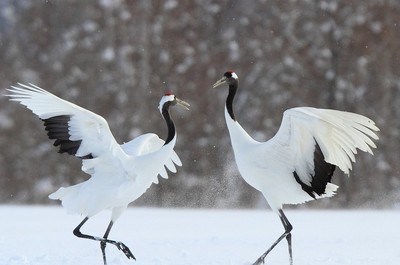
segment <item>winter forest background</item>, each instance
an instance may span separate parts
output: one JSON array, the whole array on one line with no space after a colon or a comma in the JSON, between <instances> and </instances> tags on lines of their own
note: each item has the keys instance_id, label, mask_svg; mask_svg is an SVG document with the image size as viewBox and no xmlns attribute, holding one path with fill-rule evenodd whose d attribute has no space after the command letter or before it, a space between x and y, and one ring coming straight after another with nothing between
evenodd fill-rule
<instances>
[{"instance_id":1,"label":"winter forest background","mask_svg":"<svg viewBox=\"0 0 400 265\"><path fill-rule=\"evenodd\" d=\"M167 180L160 179L160 185L154 185L134 204L150 206L199 207L265 207L266 203L261 194L250 187L239 176L234 160L223 113L227 89L212 89L212 84L227 70L234 69L240 77L240 88L235 107L239 122L257 140L266 140L273 136L279 127L283 110L296 106L311 106L356 112L372 118L382 130L374 156L360 154L349 179L336 171L333 182L340 186L338 195L331 199L313 202L301 207L396 207L400 199L400 0L339 0L321 1L315 0L213 1L207 0L185 1L136 1L112 0L90 1L70 0L62 1L0 0L0 89L5 89L18 82L35 84L101 115L107 119L117 140L122 143L142 133L153 132L165 138L166 128L157 108L166 81L175 94L191 104L191 111L172 110L178 133L176 150L185 165ZM54 203L46 196L62 185L71 185L85 180L88 176L81 172L79 159L64 154L60 156L47 138L41 121L25 108L0 97L0 203Z\"/></svg>"}]
</instances>

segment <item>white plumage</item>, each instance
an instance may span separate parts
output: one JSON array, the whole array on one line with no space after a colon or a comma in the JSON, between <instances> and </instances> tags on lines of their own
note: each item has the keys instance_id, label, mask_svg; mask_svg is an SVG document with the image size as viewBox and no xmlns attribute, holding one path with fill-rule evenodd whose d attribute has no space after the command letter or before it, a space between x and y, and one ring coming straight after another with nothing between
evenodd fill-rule
<instances>
[{"instance_id":1,"label":"white plumage","mask_svg":"<svg viewBox=\"0 0 400 265\"><path fill-rule=\"evenodd\" d=\"M158 175L168 179L166 167L172 172L176 172L175 164L180 167L182 164L178 156L173 149L176 141L175 127L169 115L168 107L177 104L187 108L189 104L168 93L161 98L159 109L167 123L169 131L167 143L155 134L150 133L142 135L128 142L121 145L116 142L105 119L94 113L62 99L41 88L31 84L27 85L20 84L10 90L10 100L19 102L43 120L50 139L56 139L54 145L60 146L60 153L66 152L72 155L82 158L82 170L92 176L87 181L68 187L63 187L48 196L52 199L59 199L68 212L80 214L86 217L75 232L77 236L89 238L79 233L79 229L88 219L103 210L108 209L112 210L112 216L109 228L103 239L93 239L105 243L102 247L104 263L106 264L104 249L106 243L114 243L106 238L112 225L126 208L128 204L139 197L154 183L158 183ZM130 258L134 258L127 247L115 244L120 249Z\"/></svg>"},{"instance_id":2,"label":"white plumage","mask_svg":"<svg viewBox=\"0 0 400 265\"><path fill-rule=\"evenodd\" d=\"M352 167L357 149L372 154L371 148L377 147L371 139L377 140L378 138L374 131L379 131L372 120L361 115L347 112L325 109L320 109L308 107L301 107L285 110L281 125L275 136L266 142L255 142L236 120L233 110L233 100L238 87L238 77L233 71L225 72L224 77L215 83L214 88L223 84L229 84L229 92L226 103L225 116L237 165L242 177L252 186L263 193L272 210L278 213L286 231L254 264L264 263L265 256L271 251L280 240L286 237L289 247L290 261L292 265L291 236L290 232L292 227L281 209L284 204L296 204L320 198L333 196L338 187L330 182L334 170L336 166L348 175Z\"/></svg>"},{"instance_id":3,"label":"white plumage","mask_svg":"<svg viewBox=\"0 0 400 265\"><path fill-rule=\"evenodd\" d=\"M285 110L281 125L275 136L266 142L258 142L251 138L238 122L231 119L229 113L225 110L226 121L229 130L238 167L244 179L251 185L262 192L270 204L272 209L276 211L281 208L283 204L296 204L315 199L303 191L300 185L293 179L293 172L297 173L301 181L305 184L310 185L314 174L314 155L316 143L319 145L326 162L337 166L348 175L352 167L351 162L355 162L356 148L372 154L371 147L376 148L375 144L367 136L378 139L374 131L378 129L370 119L357 114L333 110L304 107ZM314 193L316 197L325 197L334 195L337 186L328 182L328 191L321 194ZM290 188L291 192L283 192L275 187L290 185L291 182L294 187Z\"/></svg>"}]
</instances>

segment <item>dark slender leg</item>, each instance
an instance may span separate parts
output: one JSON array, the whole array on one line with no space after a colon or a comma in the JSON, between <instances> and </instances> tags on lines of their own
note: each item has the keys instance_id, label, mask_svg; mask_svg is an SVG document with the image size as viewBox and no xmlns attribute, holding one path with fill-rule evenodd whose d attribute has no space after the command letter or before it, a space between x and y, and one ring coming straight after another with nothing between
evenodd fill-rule
<instances>
[{"instance_id":1,"label":"dark slender leg","mask_svg":"<svg viewBox=\"0 0 400 265\"><path fill-rule=\"evenodd\" d=\"M264 263L265 258L274 247L284 238L286 238L288 243L290 259L290 265L293 265L292 253L291 238L291 233L290 233L293 227L292 226L284 214L282 210L279 210L279 216L282 223L285 229L285 231L271 246L263 255L262 254L253 265L265 264Z\"/></svg>"},{"instance_id":2,"label":"dark slender leg","mask_svg":"<svg viewBox=\"0 0 400 265\"><path fill-rule=\"evenodd\" d=\"M288 235L286 237L288 244L288 248L290 261L290 265L293 265L292 247L292 234L289 232L292 230L292 226L288 220L285 215L284 215L282 210L280 210L282 216L281 220L284 226L285 230L285 231L289 231Z\"/></svg>"},{"instance_id":3,"label":"dark slender leg","mask_svg":"<svg viewBox=\"0 0 400 265\"><path fill-rule=\"evenodd\" d=\"M105 241L101 241L100 244L101 249L103 257L103 260L104 264L107 264L105 250L106 246L106 242ZM110 222L105 233L103 237L104 239L108 239L108 236L113 225L113 223L111 220Z\"/></svg>"},{"instance_id":4,"label":"dark slender leg","mask_svg":"<svg viewBox=\"0 0 400 265\"><path fill-rule=\"evenodd\" d=\"M107 243L112 244L115 246L125 254L128 259L132 259L136 260L136 259L131 252L127 246L121 242L119 242L112 240L107 239L109 233L113 224L112 225L112 220L110 223L107 229L105 234L105 238L101 238L89 235L83 234L80 232L80 228L87 222L89 218L87 216L73 231L74 235L80 238L84 238L93 240L98 241L100 241L101 247L103 254L103 260L105 265L106 265L105 250L105 244ZM103 245L104 243L104 249L103 247L102 243Z\"/></svg>"}]
</instances>

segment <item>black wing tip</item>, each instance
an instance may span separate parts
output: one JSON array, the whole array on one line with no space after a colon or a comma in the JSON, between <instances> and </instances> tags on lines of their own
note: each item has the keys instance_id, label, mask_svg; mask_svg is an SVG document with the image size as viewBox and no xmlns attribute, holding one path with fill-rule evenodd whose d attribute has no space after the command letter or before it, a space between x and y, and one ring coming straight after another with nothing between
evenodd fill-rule
<instances>
[{"instance_id":1,"label":"black wing tip","mask_svg":"<svg viewBox=\"0 0 400 265\"><path fill-rule=\"evenodd\" d=\"M301 180L296 171L293 172L294 179L295 177L296 182L300 184L302 189L307 193L314 199L318 199L316 198L316 194L311 186L308 185L301 181Z\"/></svg>"},{"instance_id":2,"label":"black wing tip","mask_svg":"<svg viewBox=\"0 0 400 265\"><path fill-rule=\"evenodd\" d=\"M77 141L66 140L60 139L56 139L55 143L54 141L54 146L60 146L59 153L67 153L70 155L76 155L81 143L81 140Z\"/></svg>"},{"instance_id":3,"label":"black wing tip","mask_svg":"<svg viewBox=\"0 0 400 265\"><path fill-rule=\"evenodd\" d=\"M54 146L60 146L58 153L65 153L76 156L76 155L79 148L81 144L82 140L75 140L77 141L69 140L71 136L69 132L69 122L71 118L71 115L59 115L55 116L45 119L41 119L44 123L45 129L48 133L47 134L50 140L54 140L55 138ZM90 153L83 156L77 156L83 159L91 159L95 157Z\"/></svg>"},{"instance_id":4,"label":"black wing tip","mask_svg":"<svg viewBox=\"0 0 400 265\"><path fill-rule=\"evenodd\" d=\"M312 198L317 199L317 195L320 196L325 194L326 187L328 183L330 183L334 172L336 168L336 166L325 161L325 158L320 147L315 140L314 161L314 175L311 175L311 181L310 185L305 184L298 175L296 171L292 172L295 179L301 186L303 190L309 194Z\"/></svg>"}]
</instances>

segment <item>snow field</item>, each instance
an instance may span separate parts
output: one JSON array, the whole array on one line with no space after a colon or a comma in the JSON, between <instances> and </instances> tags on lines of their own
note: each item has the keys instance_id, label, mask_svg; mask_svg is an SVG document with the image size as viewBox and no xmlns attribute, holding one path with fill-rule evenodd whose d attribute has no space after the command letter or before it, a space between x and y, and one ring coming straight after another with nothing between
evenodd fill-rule
<instances>
[{"instance_id":1,"label":"snow field","mask_svg":"<svg viewBox=\"0 0 400 265\"><path fill-rule=\"evenodd\" d=\"M130 207L114 225L109 238L124 242L132 251L138 261L128 260L116 247L109 245L106 249L109 265L150 265L250 265L279 237L283 229L278 217L270 210L201 210L134 208ZM293 225L293 252L295 265L396 265L400 264L400 211L336 211L286 210L286 215ZM75 238L72 231L84 217L73 215L69 215L60 207L28 206L0 206L0 265L12 265L29 264L33 265L102 264L102 259L99 243L89 240ZM103 235L109 221L109 212L104 212L91 219L82 228L81 232L99 236ZM286 241L282 241L267 258L265 264L289 264Z\"/></svg>"}]
</instances>

